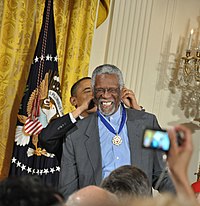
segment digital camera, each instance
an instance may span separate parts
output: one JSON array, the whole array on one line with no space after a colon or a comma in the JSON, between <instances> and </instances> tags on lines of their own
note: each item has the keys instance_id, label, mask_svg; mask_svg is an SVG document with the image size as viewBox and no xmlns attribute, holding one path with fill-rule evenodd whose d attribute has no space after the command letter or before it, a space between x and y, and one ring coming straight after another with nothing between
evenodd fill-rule
<instances>
[{"instance_id":1,"label":"digital camera","mask_svg":"<svg viewBox=\"0 0 200 206\"><path fill-rule=\"evenodd\" d=\"M147 148L161 150L165 152L167 152L170 148L170 141L167 130L152 129L146 128L144 131L142 145L142 147ZM177 144L180 145L181 145L183 141L183 137L182 136L178 131L176 135L177 140Z\"/></svg>"}]
</instances>

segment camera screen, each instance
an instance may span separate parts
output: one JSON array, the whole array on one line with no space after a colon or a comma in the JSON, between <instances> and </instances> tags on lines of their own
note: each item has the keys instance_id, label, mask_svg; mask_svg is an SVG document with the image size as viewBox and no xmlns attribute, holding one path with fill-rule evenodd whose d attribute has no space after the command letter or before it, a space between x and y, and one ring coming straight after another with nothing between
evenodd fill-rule
<instances>
[{"instance_id":1,"label":"camera screen","mask_svg":"<svg viewBox=\"0 0 200 206\"><path fill-rule=\"evenodd\" d=\"M144 132L143 143L143 147L148 148L163 150L164 151L168 151L170 147L170 142L167 131L162 130L158 130L146 129Z\"/></svg>"}]
</instances>

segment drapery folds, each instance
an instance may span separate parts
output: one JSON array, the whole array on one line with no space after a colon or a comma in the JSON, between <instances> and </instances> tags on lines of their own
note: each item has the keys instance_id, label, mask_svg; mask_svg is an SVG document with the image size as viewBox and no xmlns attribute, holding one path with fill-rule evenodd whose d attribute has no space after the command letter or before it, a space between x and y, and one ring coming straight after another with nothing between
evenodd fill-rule
<instances>
[{"instance_id":1,"label":"drapery folds","mask_svg":"<svg viewBox=\"0 0 200 206\"><path fill-rule=\"evenodd\" d=\"M8 174L11 159L17 115L20 104L26 84L39 34L42 22L42 18L44 9L44 0L5 0L0 2L0 88L0 179L5 178ZM92 40L96 19L96 13L99 1L97 0L54 0L55 25L59 71L61 82L62 95L64 112L70 111L69 103L70 87L76 80L88 74L88 69ZM105 19L105 15L102 19L99 24ZM108 10L107 6L106 7L106 14ZM102 11L98 13L101 15Z\"/></svg>"}]
</instances>

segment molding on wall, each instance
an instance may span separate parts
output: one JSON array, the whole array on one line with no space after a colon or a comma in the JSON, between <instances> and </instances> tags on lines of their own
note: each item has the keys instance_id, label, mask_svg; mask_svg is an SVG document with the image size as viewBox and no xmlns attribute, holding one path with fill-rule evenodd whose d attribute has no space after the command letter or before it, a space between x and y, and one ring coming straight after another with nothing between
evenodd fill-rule
<instances>
[{"instance_id":1,"label":"molding on wall","mask_svg":"<svg viewBox=\"0 0 200 206\"><path fill-rule=\"evenodd\" d=\"M152 11L154 0L146 1L141 1L139 0L135 1L125 0L127 1L116 0L114 5L113 20L111 26L112 28L108 40L107 55L105 58L105 62L111 62L121 68L124 74L126 86L130 88L134 88L134 91L140 94L141 82L144 70L144 63L146 55L146 50L148 42L149 30L151 19Z\"/></svg>"}]
</instances>

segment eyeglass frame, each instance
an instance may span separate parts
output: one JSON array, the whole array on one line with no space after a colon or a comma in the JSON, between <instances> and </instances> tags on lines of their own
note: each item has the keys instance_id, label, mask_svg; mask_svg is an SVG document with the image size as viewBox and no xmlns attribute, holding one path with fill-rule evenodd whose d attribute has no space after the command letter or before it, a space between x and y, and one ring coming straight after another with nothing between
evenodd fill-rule
<instances>
[{"instance_id":1,"label":"eyeglass frame","mask_svg":"<svg viewBox=\"0 0 200 206\"><path fill-rule=\"evenodd\" d=\"M105 94L107 91L107 93L114 94L115 95L116 93L117 95L120 90L120 87L116 87L118 88L94 88L94 93L100 95Z\"/></svg>"}]
</instances>

